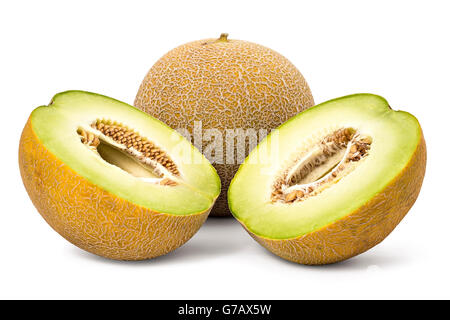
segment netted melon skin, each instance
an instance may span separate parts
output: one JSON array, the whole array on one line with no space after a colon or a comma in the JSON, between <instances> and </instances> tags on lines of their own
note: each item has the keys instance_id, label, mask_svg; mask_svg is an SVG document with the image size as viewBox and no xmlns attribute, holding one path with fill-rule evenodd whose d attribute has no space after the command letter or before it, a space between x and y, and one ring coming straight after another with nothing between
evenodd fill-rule
<instances>
[{"instance_id":1,"label":"netted melon skin","mask_svg":"<svg viewBox=\"0 0 450 320\"><path fill-rule=\"evenodd\" d=\"M207 218L210 210L186 216L182 216L159 213L137 205L116 196L100 188L83 178L48 151L39 140L33 130L30 118L22 133L19 149L19 165L22 178L26 189L34 205L42 216L52 228L71 243L87 251L107 258L119 260L143 260L163 255L178 248L193 236Z\"/></svg>"},{"instance_id":2,"label":"netted melon skin","mask_svg":"<svg viewBox=\"0 0 450 320\"><path fill-rule=\"evenodd\" d=\"M425 173L426 163L426 145L423 135L409 163L403 170L386 188L367 203L346 217L316 231L296 238L283 240L275 239L270 239L254 234L241 223L249 234L259 243L268 250L284 259L294 262L307 265L320 265L334 263L345 260L362 253L377 245L389 235L404 217L413 205L419 194Z\"/></svg>"},{"instance_id":3,"label":"netted melon skin","mask_svg":"<svg viewBox=\"0 0 450 320\"><path fill-rule=\"evenodd\" d=\"M215 128L220 130L224 139L224 151L225 149L225 129L273 129L298 113L314 105L314 101L309 86L300 72L288 59L276 52L263 46L246 41L236 40L219 41L215 39L206 39L185 44L170 51L154 64L142 82L135 100L135 106L157 118L173 128L186 128L192 133L194 121L201 121L203 129ZM232 164L213 163L221 179L222 185L221 193L211 213L214 216L230 216L227 201L227 190L231 181L240 165L236 162ZM204 148L209 142L204 142Z\"/></svg>"}]
</instances>

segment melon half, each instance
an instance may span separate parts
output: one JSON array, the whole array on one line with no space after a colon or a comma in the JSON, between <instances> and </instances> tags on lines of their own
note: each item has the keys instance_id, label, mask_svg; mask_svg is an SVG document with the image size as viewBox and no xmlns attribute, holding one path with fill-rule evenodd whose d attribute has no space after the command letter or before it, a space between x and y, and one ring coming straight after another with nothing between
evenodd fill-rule
<instances>
[{"instance_id":1,"label":"melon half","mask_svg":"<svg viewBox=\"0 0 450 320\"><path fill-rule=\"evenodd\" d=\"M426 147L421 128L416 118L407 112L392 110L385 99L372 94L358 94L332 100L311 108L292 118L272 133L252 151L235 176L228 191L229 206L233 214L250 234L263 246L282 258L302 264L327 264L350 258L367 250L379 243L395 228L411 207L418 196L425 173L426 161Z\"/></svg>"},{"instance_id":2,"label":"melon half","mask_svg":"<svg viewBox=\"0 0 450 320\"><path fill-rule=\"evenodd\" d=\"M206 219L220 191L220 181L213 167L185 138L159 121L129 105L107 97L82 91L69 91L56 95L48 106L39 107L33 111L22 133L19 151L19 163L23 182L32 201L40 213L50 226L70 242L83 249L98 255L114 259L129 260L140 260L159 256L175 249L192 237Z\"/></svg>"}]
</instances>

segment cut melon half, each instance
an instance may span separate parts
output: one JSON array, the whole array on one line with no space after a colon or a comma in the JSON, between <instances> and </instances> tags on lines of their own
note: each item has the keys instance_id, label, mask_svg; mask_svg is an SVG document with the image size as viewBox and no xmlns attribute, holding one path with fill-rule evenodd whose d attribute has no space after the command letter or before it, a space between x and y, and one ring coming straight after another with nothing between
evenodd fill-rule
<instances>
[{"instance_id":1,"label":"cut melon half","mask_svg":"<svg viewBox=\"0 0 450 320\"><path fill-rule=\"evenodd\" d=\"M325 102L293 117L273 132L255 148L241 166L233 180L228 192L229 206L233 214L253 237L267 249L285 259L304 264L325 264L344 260L367 250L382 241L396 226L415 202L420 190L426 167L426 148L421 128L416 118L409 113L392 110L384 98L370 94L357 94Z\"/></svg>"},{"instance_id":2,"label":"cut melon half","mask_svg":"<svg viewBox=\"0 0 450 320\"><path fill-rule=\"evenodd\" d=\"M220 181L213 167L185 138L161 122L129 105L101 95L79 91L68 91L56 95L48 106L39 107L33 111L23 131L19 151L19 164L25 186L34 204L43 217L55 230L72 243L90 252L109 258L127 260L139 260L159 256L175 249L191 238L205 220L220 191Z\"/></svg>"}]
</instances>

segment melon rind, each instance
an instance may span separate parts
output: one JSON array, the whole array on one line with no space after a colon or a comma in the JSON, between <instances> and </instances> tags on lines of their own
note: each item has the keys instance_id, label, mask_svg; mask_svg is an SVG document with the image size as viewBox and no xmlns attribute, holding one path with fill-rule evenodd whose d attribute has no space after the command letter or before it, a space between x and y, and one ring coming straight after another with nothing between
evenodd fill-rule
<instances>
[{"instance_id":1,"label":"melon rind","mask_svg":"<svg viewBox=\"0 0 450 320\"><path fill-rule=\"evenodd\" d=\"M401 221L413 205L419 194L425 173L426 161L426 145L423 136L408 165L395 179L370 201L346 217L316 231L291 239L269 239L251 232L241 223L253 238L264 247L273 253L287 260L302 264L310 265L327 264L338 262L365 252L385 239Z\"/></svg>"},{"instance_id":2,"label":"melon rind","mask_svg":"<svg viewBox=\"0 0 450 320\"><path fill-rule=\"evenodd\" d=\"M33 131L29 120L22 133L19 152L20 170L25 187L33 203L43 217L51 227L66 239L75 245L89 252L108 258L122 260L139 260L153 258L167 253L179 247L192 237L201 226L208 216L209 210L186 216L161 213L150 210L117 197L89 182L80 176L43 147Z\"/></svg>"}]
</instances>

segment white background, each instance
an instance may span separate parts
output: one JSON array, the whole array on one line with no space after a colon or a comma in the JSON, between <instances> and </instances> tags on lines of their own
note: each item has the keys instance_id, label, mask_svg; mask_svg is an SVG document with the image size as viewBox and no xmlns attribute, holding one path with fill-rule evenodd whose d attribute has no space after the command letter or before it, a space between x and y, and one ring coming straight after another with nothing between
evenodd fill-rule
<instances>
[{"instance_id":1,"label":"white background","mask_svg":"<svg viewBox=\"0 0 450 320\"><path fill-rule=\"evenodd\" d=\"M450 97L449 93L450 25L448 1L229 1L46 1L1 1L0 9L0 95L2 131L0 237L0 298L218 298L231 299L250 298L284 299L313 298L450 298L449 234L450 220L448 180ZM368 252L342 263L320 267L302 266L287 262L267 252L249 237L233 219L210 219L186 245L166 256L144 262L119 262L103 259L76 248L53 231L39 215L26 194L18 171L17 152L21 130L34 107L48 103L55 93L70 89L81 89L105 94L132 104L139 85L151 65L168 50L187 41L218 36L222 32L228 32L231 38L247 40L265 45L282 53L298 67L309 83L317 103L350 93L371 92L384 96L394 109L402 109L414 114L422 124L428 148L428 166L423 188L415 205L399 226L384 242Z\"/></svg>"}]
</instances>

